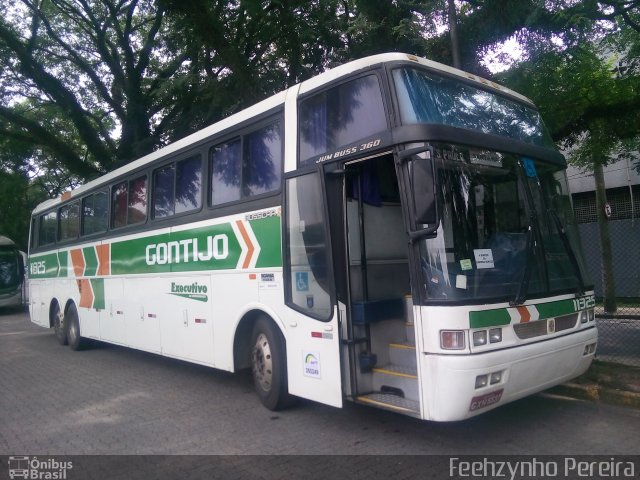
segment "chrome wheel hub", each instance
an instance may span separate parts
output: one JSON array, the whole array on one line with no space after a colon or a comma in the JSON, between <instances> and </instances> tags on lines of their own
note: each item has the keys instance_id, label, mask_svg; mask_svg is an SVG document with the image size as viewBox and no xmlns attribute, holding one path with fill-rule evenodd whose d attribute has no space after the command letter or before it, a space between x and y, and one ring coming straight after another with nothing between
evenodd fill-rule
<instances>
[{"instance_id":1,"label":"chrome wheel hub","mask_svg":"<svg viewBox=\"0 0 640 480\"><path fill-rule=\"evenodd\" d=\"M273 379L273 367L271 351L267 337L264 333L259 333L252 351L252 368L254 377L258 385L266 392L270 391Z\"/></svg>"}]
</instances>

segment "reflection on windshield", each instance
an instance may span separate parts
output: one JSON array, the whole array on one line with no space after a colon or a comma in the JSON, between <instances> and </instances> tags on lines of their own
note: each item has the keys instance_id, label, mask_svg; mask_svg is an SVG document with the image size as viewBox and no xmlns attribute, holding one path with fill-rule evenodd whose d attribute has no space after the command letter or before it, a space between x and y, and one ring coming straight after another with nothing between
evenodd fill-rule
<instances>
[{"instance_id":1,"label":"reflection on windshield","mask_svg":"<svg viewBox=\"0 0 640 480\"><path fill-rule=\"evenodd\" d=\"M437 173L438 195L441 223L436 237L420 242L421 254L426 293L429 299L440 301L500 298L512 301L524 287L523 297L529 298L555 291L576 289L580 282L570 255L550 212L554 211L567 231L567 239L584 275L584 267L563 172L554 171L554 167L536 163L525 173L522 159L512 156L444 146L435 150Z\"/></svg>"},{"instance_id":2,"label":"reflection on windshield","mask_svg":"<svg viewBox=\"0 0 640 480\"><path fill-rule=\"evenodd\" d=\"M481 90L470 85L413 68L404 68L393 71L402 122L403 124L432 123L448 125L508 137L539 146L551 148L556 148L544 125L538 112L525 105L487 91Z\"/></svg>"},{"instance_id":3,"label":"reflection on windshield","mask_svg":"<svg viewBox=\"0 0 640 480\"><path fill-rule=\"evenodd\" d=\"M12 250L0 250L0 289L13 288L19 283L18 267L16 253Z\"/></svg>"}]
</instances>

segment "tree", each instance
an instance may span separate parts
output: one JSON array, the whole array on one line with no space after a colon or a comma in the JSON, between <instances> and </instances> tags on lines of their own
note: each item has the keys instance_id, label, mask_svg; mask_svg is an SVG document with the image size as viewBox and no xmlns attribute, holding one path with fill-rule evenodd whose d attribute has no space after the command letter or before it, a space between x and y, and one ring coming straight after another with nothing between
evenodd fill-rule
<instances>
[{"instance_id":1,"label":"tree","mask_svg":"<svg viewBox=\"0 0 640 480\"><path fill-rule=\"evenodd\" d=\"M200 66L197 61L189 61L193 55L184 46L166 18L164 9L150 0L101 0L93 3L82 0L22 0L17 3L1 0L0 7L4 13L0 21L0 118L3 136L34 142L44 152L58 159L72 173L86 180L151 151L161 143L184 132L184 114L196 103Z\"/></svg>"},{"instance_id":2,"label":"tree","mask_svg":"<svg viewBox=\"0 0 640 480\"><path fill-rule=\"evenodd\" d=\"M604 183L603 167L623 155L630 155L640 145L640 119L637 114L640 103L640 71L635 53L640 46L640 34L633 25L634 11L626 10L616 18L615 13L622 2L611 2L616 4L611 17L624 22L610 25L608 29L567 47L557 48L548 48L541 54L524 63L506 75L506 82L535 100L548 122L553 138L568 149L570 162L588 168L594 172L596 187L596 199L600 240L602 251L602 274L605 310L613 313L616 309L616 304L611 245L607 218L603 212L606 201L606 187Z\"/></svg>"}]
</instances>

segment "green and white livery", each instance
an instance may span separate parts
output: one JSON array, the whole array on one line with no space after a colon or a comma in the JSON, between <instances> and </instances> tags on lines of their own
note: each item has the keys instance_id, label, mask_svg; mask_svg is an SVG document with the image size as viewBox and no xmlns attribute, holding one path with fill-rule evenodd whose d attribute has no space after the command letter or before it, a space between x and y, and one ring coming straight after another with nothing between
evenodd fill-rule
<instances>
[{"instance_id":1,"label":"green and white livery","mask_svg":"<svg viewBox=\"0 0 640 480\"><path fill-rule=\"evenodd\" d=\"M597 348L593 291L587 275L568 192L564 158L557 152L534 105L527 98L489 81L412 55L394 53L369 57L339 66L37 207L33 212L28 265L31 321L55 331L57 341L79 351L90 339L118 344L228 371L251 368L258 398L269 409L281 409L298 396L341 408L345 399L427 420L446 421L465 419L578 376L588 369Z\"/></svg>"}]
</instances>

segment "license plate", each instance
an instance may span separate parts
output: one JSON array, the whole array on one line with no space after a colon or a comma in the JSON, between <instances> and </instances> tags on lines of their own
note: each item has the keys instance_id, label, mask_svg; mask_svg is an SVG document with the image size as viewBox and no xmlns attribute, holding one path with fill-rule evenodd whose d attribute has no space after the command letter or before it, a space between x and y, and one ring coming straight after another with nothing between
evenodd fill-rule
<instances>
[{"instance_id":1,"label":"license plate","mask_svg":"<svg viewBox=\"0 0 640 480\"><path fill-rule=\"evenodd\" d=\"M473 411L490 406L499 402L503 393L503 388L480 396L473 397L470 404L469 411Z\"/></svg>"}]
</instances>

